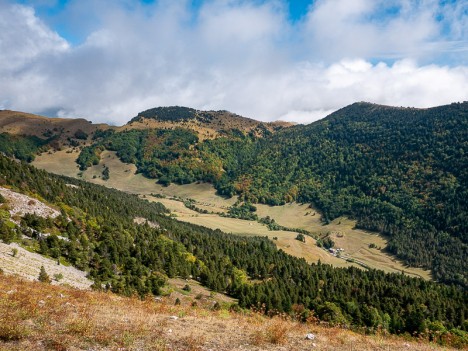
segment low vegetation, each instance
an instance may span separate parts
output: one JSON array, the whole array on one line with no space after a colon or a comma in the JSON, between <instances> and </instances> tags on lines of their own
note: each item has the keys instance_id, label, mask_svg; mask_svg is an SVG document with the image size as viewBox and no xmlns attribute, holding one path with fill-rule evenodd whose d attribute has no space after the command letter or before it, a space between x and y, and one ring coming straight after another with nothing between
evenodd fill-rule
<instances>
[{"instance_id":1,"label":"low vegetation","mask_svg":"<svg viewBox=\"0 0 468 351\"><path fill-rule=\"evenodd\" d=\"M381 331L369 336L358 330L353 331L320 323L312 317L305 323L299 323L293 317L279 316L270 319L259 313L244 311L233 312L223 308L218 310L206 309L188 304L175 305L173 296L166 296L155 300L148 298L143 300L133 297L122 297L109 293L76 290L72 288L22 280L16 277L1 275L0 280L0 350L16 351L69 350L157 350L161 351L178 350L277 350L292 349L300 351L314 349L320 350L347 349L368 351L375 350L394 350L409 349L417 351L438 350L450 350L454 347L463 348L460 338L450 333L442 326L434 326L416 339L408 335L396 337ZM305 340L309 333L314 339Z\"/></svg>"}]
</instances>

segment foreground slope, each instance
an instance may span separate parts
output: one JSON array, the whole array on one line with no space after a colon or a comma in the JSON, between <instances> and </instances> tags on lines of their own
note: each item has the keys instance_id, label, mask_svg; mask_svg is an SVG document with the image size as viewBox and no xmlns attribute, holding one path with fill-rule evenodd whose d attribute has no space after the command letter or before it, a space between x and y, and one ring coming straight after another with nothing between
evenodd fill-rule
<instances>
[{"instance_id":1,"label":"foreground slope","mask_svg":"<svg viewBox=\"0 0 468 351\"><path fill-rule=\"evenodd\" d=\"M157 301L120 297L110 293L82 291L40 283L28 282L17 278L0 275L0 350L29 350L33 351L48 350L187 350L285 350L391 350L453 350L427 341L431 338L441 343L450 343L450 335L439 332L429 333L418 340L381 334L368 335L334 327L328 327L314 322L313 318L306 324L279 318L269 319L255 313L233 313L226 310L212 311L186 305L174 306L174 297L168 296ZM311 332L314 336L314 340L306 340L305 336Z\"/></svg>"}]
</instances>

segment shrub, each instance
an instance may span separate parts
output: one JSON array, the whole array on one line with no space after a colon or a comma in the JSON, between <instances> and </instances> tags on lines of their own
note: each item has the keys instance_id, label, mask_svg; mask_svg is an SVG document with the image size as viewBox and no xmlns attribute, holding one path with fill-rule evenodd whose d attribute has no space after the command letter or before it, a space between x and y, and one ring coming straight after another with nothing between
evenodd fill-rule
<instances>
[{"instance_id":1,"label":"shrub","mask_svg":"<svg viewBox=\"0 0 468 351\"><path fill-rule=\"evenodd\" d=\"M51 283L51 280L44 267L45 266L41 266L40 272L38 278L39 281L42 282L47 283Z\"/></svg>"},{"instance_id":2,"label":"shrub","mask_svg":"<svg viewBox=\"0 0 468 351\"><path fill-rule=\"evenodd\" d=\"M333 325L344 325L348 324L348 321L343 314L339 306L332 302L325 302L325 304L321 306L318 310L319 317L323 320L328 322Z\"/></svg>"},{"instance_id":3,"label":"shrub","mask_svg":"<svg viewBox=\"0 0 468 351\"><path fill-rule=\"evenodd\" d=\"M288 323L286 321L276 318L275 317L270 324L267 329L267 339L270 343L280 345L278 344L283 344L286 342L289 329Z\"/></svg>"},{"instance_id":4,"label":"shrub","mask_svg":"<svg viewBox=\"0 0 468 351\"><path fill-rule=\"evenodd\" d=\"M9 318L0 318L0 340L5 342L12 341L16 341L26 337L29 335L29 330L16 318L13 319Z\"/></svg>"},{"instance_id":5,"label":"shrub","mask_svg":"<svg viewBox=\"0 0 468 351\"><path fill-rule=\"evenodd\" d=\"M305 243L305 236L303 234L299 233L296 237L296 240L300 241Z\"/></svg>"},{"instance_id":6,"label":"shrub","mask_svg":"<svg viewBox=\"0 0 468 351\"><path fill-rule=\"evenodd\" d=\"M86 140L88 138L88 134L82 130L80 129L78 129L74 134L75 138L83 140Z\"/></svg>"}]
</instances>

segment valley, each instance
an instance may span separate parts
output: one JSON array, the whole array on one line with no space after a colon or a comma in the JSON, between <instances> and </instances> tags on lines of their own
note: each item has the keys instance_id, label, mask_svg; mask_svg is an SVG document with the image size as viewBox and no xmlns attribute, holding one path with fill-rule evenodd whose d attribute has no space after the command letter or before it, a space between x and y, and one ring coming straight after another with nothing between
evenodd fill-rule
<instances>
[{"instance_id":1,"label":"valley","mask_svg":"<svg viewBox=\"0 0 468 351\"><path fill-rule=\"evenodd\" d=\"M215 213L226 212L236 201L235 196L229 199L216 195L216 190L209 183L195 183L183 185L172 184L166 187L140 174L134 174L137 170L135 165L122 163L113 151L102 151L99 164L89 168L81 173L75 161L80 153L69 148L59 151L42 153L34 160L33 165L53 173L82 179L93 183L139 195L151 201L160 202L170 210L172 215L178 220L238 235L267 237L288 254L305 259L311 263L318 261L338 267L367 267L382 270L389 273L394 272L427 279L431 278L430 272L419 268L409 267L383 250L387 243L386 239L378 234L354 228L356 222L341 216L328 224L324 225L317 210L305 204L291 203L280 206L272 206L256 204L257 212L259 218L268 216L284 227L304 229L320 237L328 235L335 241L337 248L344 248L342 258L338 258L326 250L318 247L314 238L308 236L305 243L296 240L297 232L280 230L269 230L267 226L258 222L234 218L222 217ZM193 198L197 207L214 213L200 213L186 207L182 201ZM104 166L109 168L110 178L106 180L101 179Z\"/></svg>"}]
</instances>

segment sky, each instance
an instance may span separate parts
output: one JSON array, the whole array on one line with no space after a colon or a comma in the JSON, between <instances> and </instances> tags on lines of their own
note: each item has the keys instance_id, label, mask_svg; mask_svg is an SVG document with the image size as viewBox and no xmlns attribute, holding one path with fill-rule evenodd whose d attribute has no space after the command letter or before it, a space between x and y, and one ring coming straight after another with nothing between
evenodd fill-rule
<instances>
[{"instance_id":1,"label":"sky","mask_svg":"<svg viewBox=\"0 0 468 351\"><path fill-rule=\"evenodd\" d=\"M468 0L250 0L0 0L0 108L29 112L54 117L79 117L98 122L122 125L141 111L158 106L185 106L203 110L226 110L248 117L265 121L281 120L309 123L351 103L362 101L388 105L424 108L468 100Z\"/></svg>"}]
</instances>

